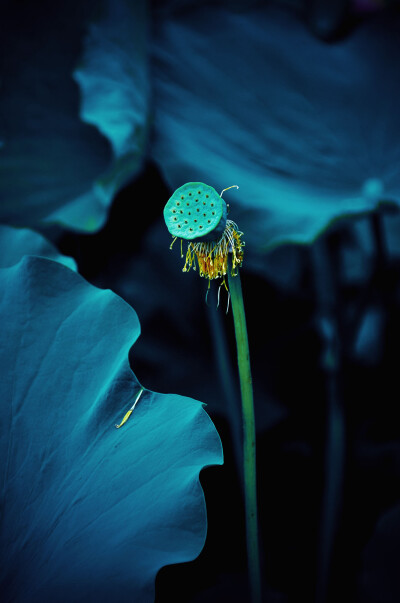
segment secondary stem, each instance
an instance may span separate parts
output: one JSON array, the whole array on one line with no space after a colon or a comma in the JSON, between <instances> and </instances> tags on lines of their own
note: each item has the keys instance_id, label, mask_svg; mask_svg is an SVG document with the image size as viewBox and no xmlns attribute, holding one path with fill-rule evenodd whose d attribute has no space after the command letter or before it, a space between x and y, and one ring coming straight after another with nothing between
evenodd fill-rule
<instances>
[{"instance_id":1,"label":"secondary stem","mask_svg":"<svg viewBox=\"0 0 400 603\"><path fill-rule=\"evenodd\" d=\"M231 265L228 267L228 281L232 307L237 348L238 364L242 402L243 428L244 478L245 494L246 530L248 566L252 603L261 603L261 591L260 568L258 537L257 495L256 484L256 440L252 383L246 322L240 276L231 276Z\"/></svg>"},{"instance_id":2,"label":"secondary stem","mask_svg":"<svg viewBox=\"0 0 400 603\"><path fill-rule=\"evenodd\" d=\"M331 590L341 577L333 563L335 546L341 521L341 512L343 501L343 490L346 454L345 443L346 424L341 383L342 361L342 338L343 326L340 320L340 312L337 281L334 259L324 237L320 237L310 250L314 273L319 322L323 344L322 367L325 373L327 401L324 472L324 485L322 499L317 564L317 576L315 592L315 603L326 603L330 598Z\"/></svg>"}]
</instances>

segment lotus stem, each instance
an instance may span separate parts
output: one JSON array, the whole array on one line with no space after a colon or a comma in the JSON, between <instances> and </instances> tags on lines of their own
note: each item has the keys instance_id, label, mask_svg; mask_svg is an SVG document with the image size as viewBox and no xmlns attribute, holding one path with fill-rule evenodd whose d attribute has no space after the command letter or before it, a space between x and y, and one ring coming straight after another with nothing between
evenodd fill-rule
<instances>
[{"instance_id":1,"label":"lotus stem","mask_svg":"<svg viewBox=\"0 0 400 603\"><path fill-rule=\"evenodd\" d=\"M257 493L256 482L256 441L253 394L246 320L239 270L234 276L230 265L227 274L233 314L236 341L242 404L243 428L244 487L245 493L246 535L248 568L252 603L261 603L261 590L260 561L258 535Z\"/></svg>"}]
</instances>

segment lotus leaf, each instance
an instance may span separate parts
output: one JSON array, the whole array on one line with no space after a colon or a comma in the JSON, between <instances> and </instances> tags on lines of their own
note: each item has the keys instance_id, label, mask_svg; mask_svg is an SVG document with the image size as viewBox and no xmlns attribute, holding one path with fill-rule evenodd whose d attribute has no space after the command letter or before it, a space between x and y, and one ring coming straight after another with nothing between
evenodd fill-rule
<instances>
[{"instance_id":1,"label":"lotus leaf","mask_svg":"<svg viewBox=\"0 0 400 603\"><path fill-rule=\"evenodd\" d=\"M213 424L198 401L172 394L159 394L145 389L129 421L119 429L115 428L142 388L128 364L128 351L139 335L140 327L136 312L111 291L96 289L76 273L57 262L39 257L26 256L18 263L0 270L0 306L2 337L0 341L2 418L0 437L1 478L3 483L0 587L3 601L149 601L153 600L155 574L163 565L192 559L198 555L204 543L206 531L206 515L203 494L198 477L203 466L222 463L221 444Z\"/></svg>"}]
</instances>

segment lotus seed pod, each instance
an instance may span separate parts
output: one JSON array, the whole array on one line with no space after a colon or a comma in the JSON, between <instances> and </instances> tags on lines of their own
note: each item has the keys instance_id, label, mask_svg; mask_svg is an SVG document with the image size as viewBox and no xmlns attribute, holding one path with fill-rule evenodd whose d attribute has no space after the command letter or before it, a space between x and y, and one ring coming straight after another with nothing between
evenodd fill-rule
<instances>
[{"instance_id":1,"label":"lotus seed pod","mask_svg":"<svg viewBox=\"0 0 400 603\"><path fill-rule=\"evenodd\" d=\"M191 182L185 184L176 190L168 201L164 209L164 218L168 229L172 236L189 240L200 239L204 241L215 240L221 237L227 222L227 207L225 202L215 189L208 185L198 182Z\"/></svg>"}]
</instances>

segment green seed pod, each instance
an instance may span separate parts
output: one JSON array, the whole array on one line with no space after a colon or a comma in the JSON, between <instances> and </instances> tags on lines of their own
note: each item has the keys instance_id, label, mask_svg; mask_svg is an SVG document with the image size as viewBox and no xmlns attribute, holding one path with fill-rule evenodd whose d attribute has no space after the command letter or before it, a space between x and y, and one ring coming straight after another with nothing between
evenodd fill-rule
<instances>
[{"instance_id":1,"label":"green seed pod","mask_svg":"<svg viewBox=\"0 0 400 603\"><path fill-rule=\"evenodd\" d=\"M215 189L208 185L198 182L191 182L185 184L176 190L168 201L164 209L164 218L168 229L172 236L189 240L198 239L205 241L215 240L221 237L227 223L227 207L225 202Z\"/></svg>"}]
</instances>

